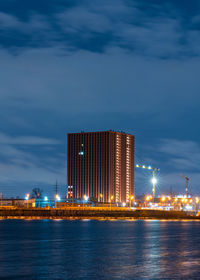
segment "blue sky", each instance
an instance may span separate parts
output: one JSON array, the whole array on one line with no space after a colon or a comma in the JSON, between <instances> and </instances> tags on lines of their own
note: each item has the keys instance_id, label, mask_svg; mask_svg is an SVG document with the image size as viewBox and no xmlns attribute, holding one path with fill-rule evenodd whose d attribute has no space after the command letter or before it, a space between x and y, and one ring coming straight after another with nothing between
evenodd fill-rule
<instances>
[{"instance_id":1,"label":"blue sky","mask_svg":"<svg viewBox=\"0 0 200 280\"><path fill-rule=\"evenodd\" d=\"M185 183L180 176L180 172L191 177L191 192L199 194L200 168L200 133L198 127L200 116L199 112L200 98L199 94L200 86L199 72L200 68L200 2L181 0L166 1L150 0L80 0L76 1L58 0L25 1L21 0L1 0L0 5L0 59L1 65L0 86L0 122L1 126L0 137L0 192L10 195L23 195L37 185L50 194L57 178L60 187L60 191L64 193L66 181L66 134L70 132L114 129L132 133L136 136L136 162L143 164L151 164L160 168L158 191L167 193L171 187L177 194L185 189ZM136 193L140 194L151 191L150 174L136 169Z\"/></svg>"}]
</instances>

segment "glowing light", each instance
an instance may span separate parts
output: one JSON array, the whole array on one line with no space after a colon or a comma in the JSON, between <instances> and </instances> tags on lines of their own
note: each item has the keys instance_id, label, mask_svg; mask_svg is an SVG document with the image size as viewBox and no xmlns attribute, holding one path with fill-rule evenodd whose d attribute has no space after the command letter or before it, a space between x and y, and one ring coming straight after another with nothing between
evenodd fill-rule
<instances>
[{"instance_id":1,"label":"glowing light","mask_svg":"<svg viewBox=\"0 0 200 280\"><path fill-rule=\"evenodd\" d=\"M199 203L199 198L197 196L195 199L196 203Z\"/></svg>"},{"instance_id":2,"label":"glowing light","mask_svg":"<svg viewBox=\"0 0 200 280\"><path fill-rule=\"evenodd\" d=\"M130 198L132 201L134 198L133 194Z\"/></svg>"},{"instance_id":3,"label":"glowing light","mask_svg":"<svg viewBox=\"0 0 200 280\"><path fill-rule=\"evenodd\" d=\"M152 179L152 183L155 184L157 183L157 180L154 176Z\"/></svg>"},{"instance_id":4,"label":"glowing light","mask_svg":"<svg viewBox=\"0 0 200 280\"><path fill-rule=\"evenodd\" d=\"M113 194L110 199L113 200L114 198Z\"/></svg>"},{"instance_id":5,"label":"glowing light","mask_svg":"<svg viewBox=\"0 0 200 280\"><path fill-rule=\"evenodd\" d=\"M186 205L185 208L187 210L192 210L192 206L190 205Z\"/></svg>"},{"instance_id":6,"label":"glowing light","mask_svg":"<svg viewBox=\"0 0 200 280\"><path fill-rule=\"evenodd\" d=\"M126 205L125 201L124 203L123 201L122 206L125 207Z\"/></svg>"},{"instance_id":7,"label":"glowing light","mask_svg":"<svg viewBox=\"0 0 200 280\"><path fill-rule=\"evenodd\" d=\"M61 198L60 197L57 193L56 196L56 200L59 201L60 201Z\"/></svg>"},{"instance_id":8,"label":"glowing light","mask_svg":"<svg viewBox=\"0 0 200 280\"><path fill-rule=\"evenodd\" d=\"M153 196L146 196L145 200L148 201L150 201L152 197Z\"/></svg>"},{"instance_id":9,"label":"glowing light","mask_svg":"<svg viewBox=\"0 0 200 280\"><path fill-rule=\"evenodd\" d=\"M148 169L152 169L152 167L150 166L148 166Z\"/></svg>"},{"instance_id":10,"label":"glowing light","mask_svg":"<svg viewBox=\"0 0 200 280\"><path fill-rule=\"evenodd\" d=\"M84 195L84 200L87 201L88 201L88 196Z\"/></svg>"},{"instance_id":11,"label":"glowing light","mask_svg":"<svg viewBox=\"0 0 200 280\"><path fill-rule=\"evenodd\" d=\"M163 203L166 199L166 197L164 196L163 197L162 195L161 200Z\"/></svg>"},{"instance_id":12,"label":"glowing light","mask_svg":"<svg viewBox=\"0 0 200 280\"><path fill-rule=\"evenodd\" d=\"M146 168L145 164L144 166L143 164L142 168Z\"/></svg>"},{"instance_id":13,"label":"glowing light","mask_svg":"<svg viewBox=\"0 0 200 280\"><path fill-rule=\"evenodd\" d=\"M29 200L30 194L27 194L25 198L27 200Z\"/></svg>"},{"instance_id":14,"label":"glowing light","mask_svg":"<svg viewBox=\"0 0 200 280\"><path fill-rule=\"evenodd\" d=\"M48 201L48 197L46 195L44 198L45 201Z\"/></svg>"}]
</instances>

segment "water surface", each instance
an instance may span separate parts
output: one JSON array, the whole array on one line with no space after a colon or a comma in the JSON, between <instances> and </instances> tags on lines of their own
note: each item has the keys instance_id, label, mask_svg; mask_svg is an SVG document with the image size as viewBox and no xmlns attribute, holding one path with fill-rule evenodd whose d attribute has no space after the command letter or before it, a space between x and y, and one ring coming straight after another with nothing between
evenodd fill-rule
<instances>
[{"instance_id":1,"label":"water surface","mask_svg":"<svg viewBox=\"0 0 200 280\"><path fill-rule=\"evenodd\" d=\"M200 279L200 221L161 221L147 220L125 221L119 220L115 221L79 220L0 220L0 279L72 279L76 280L81 279L87 280L92 279L106 279L110 280L115 279L139 279Z\"/></svg>"}]
</instances>

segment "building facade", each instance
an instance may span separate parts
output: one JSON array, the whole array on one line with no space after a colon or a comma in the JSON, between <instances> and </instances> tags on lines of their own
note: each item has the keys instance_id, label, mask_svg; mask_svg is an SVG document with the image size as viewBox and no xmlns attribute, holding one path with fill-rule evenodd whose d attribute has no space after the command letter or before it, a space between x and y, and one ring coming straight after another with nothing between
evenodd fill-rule
<instances>
[{"instance_id":1,"label":"building facade","mask_svg":"<svg viewBox=\"0 0 200 280\"><path fill-rule=\"evenodd\" d=\"M84 133L86 132L68 134L67 157L67 183L68 187L67 192L67 198L84 199L85 196L101 202L111 202L120 203L129 202L131 195L134 195L134 169L135 165L134 161L135 151L135 136L121 132L107 131L99 132Z\"/></svg>"}]
</instances>

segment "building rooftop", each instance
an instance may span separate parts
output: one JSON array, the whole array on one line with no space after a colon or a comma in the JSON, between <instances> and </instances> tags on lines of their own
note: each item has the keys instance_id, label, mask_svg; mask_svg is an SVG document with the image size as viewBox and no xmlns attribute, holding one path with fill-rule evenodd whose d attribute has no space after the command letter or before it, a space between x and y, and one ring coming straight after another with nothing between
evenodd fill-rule
<instances>
[{"instance_id":1,"label":"building rooftop","mask_svg":"<svg viewBox=\"0 0 200 280\"><path fill-rule=\"evenodd\" d=\"M83 131L79 132L67 133L70 134L85 134L83 133L87 134L100 133L107 133L105 132L112 133L117 133L129 135L134 136L133 134L127 133L123 131L117 131L111 130L107 130L105 131L92 131L94 132L88 131Z\"/></svg>"}]
</instances>

